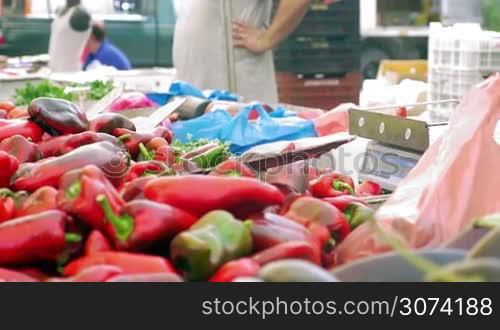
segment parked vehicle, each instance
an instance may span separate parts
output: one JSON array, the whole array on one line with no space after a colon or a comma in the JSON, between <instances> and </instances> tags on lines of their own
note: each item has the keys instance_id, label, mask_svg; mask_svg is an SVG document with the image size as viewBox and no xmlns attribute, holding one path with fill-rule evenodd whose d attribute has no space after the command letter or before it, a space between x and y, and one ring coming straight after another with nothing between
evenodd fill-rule
<instances>
[{"instance_id":1,"label":"parked vehicle","mask_svg":"<svg viewBox=\"0 0 500 330\"><path fill-rule=\"evenodd\" d=\"M101 20L105 22L109 39L127 54L134 67L153 67L157 66L172 67L172 53L173 37L176 17L173 0L122 0L118 1L108 0L82 0L83 5L92 13L94 20ZM9 1L5 0L3 4L3 14L0 20L0 55L14 56L44 54L48 52L48 47L51 22L57 9L64 4L64 0L49 0Z\"/></svg>"}]
</instances>

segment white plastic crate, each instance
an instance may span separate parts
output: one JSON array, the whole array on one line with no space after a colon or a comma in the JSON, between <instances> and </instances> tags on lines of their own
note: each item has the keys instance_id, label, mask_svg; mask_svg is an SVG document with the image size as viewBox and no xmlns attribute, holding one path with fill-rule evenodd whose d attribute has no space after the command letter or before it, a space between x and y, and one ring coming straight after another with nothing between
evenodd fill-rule
<instances>
[{"instance_id":1,"label":"white plastic crate","mask_svg":"<svg viewBox=\"0 0 500 330\"><path fill-rule=\"evenodd\" d=\"M476 84L492 73L500 71L500 33L482 30L479 24L459 24L449 27L445 27L439 23L432 23L430 28L429 47L429 101L438 101L452 99L459 99ZM448 120L454 108L454 104L439 104L431 107L431 115L437 120Z\"/></svg>"}]
</instances>

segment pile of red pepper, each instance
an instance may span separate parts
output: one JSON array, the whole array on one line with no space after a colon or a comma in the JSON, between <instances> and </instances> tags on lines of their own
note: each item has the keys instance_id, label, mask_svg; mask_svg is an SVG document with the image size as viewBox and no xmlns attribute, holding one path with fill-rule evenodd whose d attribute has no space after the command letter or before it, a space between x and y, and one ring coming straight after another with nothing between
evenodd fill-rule
<instances>
[{"instance_id":1,"label":"pile of red pepper","mask_svg":"<svg viewBox=\"0 0 500 330\"><path fill-rule=\"evenodd\" d=\"M252 170L235 159L228 159L226 146L209 144L183 155L172 144L173 134L163 127L150 132L137 132L132 122L119 114L105 114L89 122L84 112L75 105L66 101L53 99L35 99L29 108L25 119L0 119L0 281L103 282L161 282L194 281L228 282L244 277L256 277L269 264L286 259L300 259L311 267L329 268L336 263L332 256L336 245L345 239L352 230L372 217L373 212L360 197L381 194L381 188L373 183L366 183L357 188L349 177L334 173L310 178L307 194L299 194L291 188L260 181ZM191 168L213 168L208 175L188 175ZM266 272L266 279L273 277Z\"/></svg>"}]
</instances>

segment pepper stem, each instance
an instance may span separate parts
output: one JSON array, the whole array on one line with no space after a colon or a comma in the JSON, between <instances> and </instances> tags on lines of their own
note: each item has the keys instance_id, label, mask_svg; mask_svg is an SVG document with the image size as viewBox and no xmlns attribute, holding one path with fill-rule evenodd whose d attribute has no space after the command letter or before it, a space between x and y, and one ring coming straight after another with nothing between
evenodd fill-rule
<instances>
[{"instance_id":1,"label":"pepper stem","mask_svg":"<svg viewBox=\"0 0 500 330\"><path fill-rule=\"evenodd\" d=\"M343 192L348 191L350 195L354 195L355 194L354 189L351 185L345 182L336 180L337 181L333 181L333 188L338 191L342 191Z\"/></svg>"},{"instance_id":2,"label":"pepper stem","mask_svg":"<svg viewBox=\"0 0 500 330\"><path fill-rule=\"evenodd\" d=\"M80 195L82 191L82 183L81 181L77 181L72 184L69 187L66 192L66 197L71 200L73 200L77 199Z\"/></svg>"},{"instance_id":3,"label":"pepper stem","mask_svg":"<svg viewBox=\"0 0 500 330\"><path fill-rule=\"evenodd\" d=\"M145 161L150 161L154 160L154 158L150 151L149 151L143 143L141 143L140 142L139 147L141 154Z\"/></svg>"},{"instance_id":4,"label":"pepper stem","mask_svg":"<svg viewBox=\"0 0 500 330\"><path fill-rule=\"evenodd\" d=\"M371 223L377 234L384 242L390 246L410 264L419 270L426 274L435 274L444 282L475 282L480 281L481 278L460 276L451 272L443 271L440 266L425 258L415 254L406 247L395 237L384 230L375 219L371 219Z\"/></svg>"},{"instance_id":5,"label":"pepper stem","mask_svg":"<svg viewBox=\"0 0 500 330\"><path fill-rule=\"evenodd\" d=\"M475 222L475 226L478 227L488 229L495 229L499 227L500 227L500 217L487 217L489 218L484 218L480 219Z\"/></svg>"},{"instance_id":6,"label":"pepper stem","mask_svg":"<svg viewBox=\"0 0 500 330\"><path fill-rule=\"evenodd\" d=\"M121 241L125 242L129 239L133 232L134 228L134 219L129 215L118 216L114 212L110 203L108 199L105 195L100 195L95 199L101 207L105 215L106 220L110 222L113 226L115 230L117 238Z\"/></svg>"},{"instance_id":7,"label":"pepper stem","mask_svg":"<svg viewBox=\"0 0 500 330\"><path fill-rule=\"evenodd\" d=\"M83 239L82 235L75 233L69 233L65 234L65 240L67 244L74 244L79 243L83 241Z\"/></svg>"},{"instance_id":8,"label":"pepper stem","mask_svg":"<svg viewBox=\"0 0 500 330\"><path fill-rule=\"evenodd\" d=\"M130 134L126 134L124 135L123 135L119 137L118 138L119 141L123 142L131 138L133 136Z\"/></svg>"},{"instance_id":9,"label":"pepper stem","mask_svg":"<svg viewBox=\"0 0 500 330\"><path fill-rule=\"evenodd\" d=\"M9 189L5 188L1 189L0 190L0 198L14 197L17 195Z\"/></svg>"}]
</instances>

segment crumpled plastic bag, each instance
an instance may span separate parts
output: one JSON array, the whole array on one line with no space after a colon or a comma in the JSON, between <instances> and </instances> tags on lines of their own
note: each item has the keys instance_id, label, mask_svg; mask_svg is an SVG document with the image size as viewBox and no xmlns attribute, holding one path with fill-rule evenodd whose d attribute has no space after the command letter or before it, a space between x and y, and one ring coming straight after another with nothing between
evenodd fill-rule
<instances>
[{"instance_id":1,"label":"crumpled plastic bag","mask_svg":"<svg viewBox=\"0 0 500 330\"><path fill-rule=\"evenodd\" d=\"M449 242L466 229L476 217L500 212L500 176L496 171L500 165L500 147L494 140L494 134L500 115L500 74L497 74L475 88L466 96L453 114L449 126L449 131L433 144L424 155L416 167L401 184L391 198L376 214L376 219L385 230L397 234L406 241L411 248L434 248ZM343 264L361 258L388 251L388 247L376 237L370 224L358 228L336 250L336 264Z\"/></svg>"}]
</instances>

